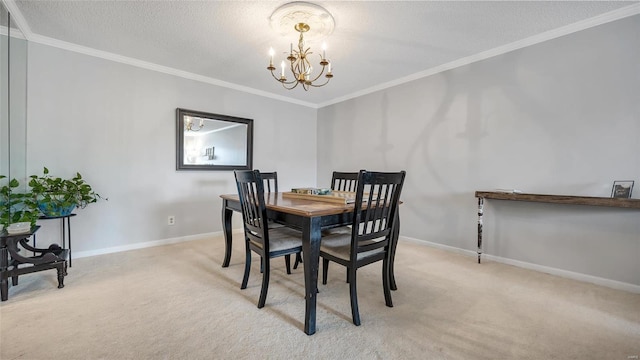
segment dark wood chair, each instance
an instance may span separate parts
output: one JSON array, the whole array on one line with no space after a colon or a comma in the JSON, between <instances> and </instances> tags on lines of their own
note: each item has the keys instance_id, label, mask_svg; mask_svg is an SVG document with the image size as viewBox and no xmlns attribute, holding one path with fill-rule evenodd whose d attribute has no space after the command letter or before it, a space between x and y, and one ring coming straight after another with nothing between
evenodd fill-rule
<instances>
[{"instance_id":1,"label":"dark wood chair","mask_svg":"<svg viewBox=\"0 0 640 360\"><path fill-rule=\"evenodd\" d=\"M272 193L270 192L277 193L278 191L278 183L277 172L260 172L263 181L264 187L266 193ZM301 253L297 253L294 265L294 269L297 269L298 263L302 263ZM270 220L269 228L276 228L284 226ZM290 264L287 263L287 273L290 274Z\"/></svg>"},{"instance_id":2,"label":"dark wood chair","mask_svg":"<svg viewBox=\"0 0 640 360\"><path fill-rule=\"evenodd\" d=\"M302 242L300 232L284 227L269 229L269 224L264 197L264 184L259 170L251 171L235 171L236 182L243 215L246 251L245 269L241 289L245 289L249 278L251 263L251 251L260 255L263 269L263 276L261 292L257 308L262 308L265 303L268 289L270 272L270 259L284 255L288 274L290 274L290 255L302 252Z\"/></svg>"},{"instance_id":3,"label":"dark wood chair","mask_svg":"<svg viewBox=\"0 0 640 360\"><path fill-rule=\"evenodd\" d=\"M357 188L357 183L359 172L338 172L334 171L332 176L331 185L332 190L340 191L344 191L355 192Z\"/></svg>"},{"instance_id":4,"label":"dark wood chair","mask_svg":"<svg viewBox=\"0 0 640 360\"><path fill-rule=\"evenodd\" d=\"M262 178L265 191L268 193L272 192L277 193L278 191L278 185L277 172L261 172L260 174Z\"/></svg>"},{"instance_id":5,"label":"dark wood chair","mask_svg":"<svg viewBox=\"0 0 640 360\"><path fill-rule=\"evenodd\" d=\"M396 214L405 176L404 170L398 173L378 172L370 172L363 170L358 174L354 215L352 224L351 233L333 233L322 238L320 254L323 260L323 284L327 283L328 268L330 260L347 267L350 289L351 306L353 322L356 326L360 324L356 286L356 276L358 268L383 260L382 271L383 290L386 306L393 307L390 282L391 270L390 265L393 248L393 233L397 218Z\"/></svg>"},{"instance_id":6,"label":"dark wood chair","mask_svg":"<svg viewBox=\"0 0 640 360\"><path fill-rule=\"evenodd\" d=\"M334 171L332 175L331 185L331 190L336 191L344 191L355 192L359 173L357 172L340 172ZM336 228L325 230L323 231L323 235L330 235L331 233L342 232L350 232L350 226L342 226ZM299 253L296 257L293 268L297 269L299 264L302 263L302 258Z\"/></svg>"}]
</instances>

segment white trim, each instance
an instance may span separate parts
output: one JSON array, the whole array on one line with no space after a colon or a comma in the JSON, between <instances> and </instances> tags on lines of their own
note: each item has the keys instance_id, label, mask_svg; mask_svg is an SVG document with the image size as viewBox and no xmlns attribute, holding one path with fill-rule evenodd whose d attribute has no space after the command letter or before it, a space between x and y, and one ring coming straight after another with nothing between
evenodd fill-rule
<instances>
[{"instance_id":1,"label":"white trim","mask_svg":"<svg viewBox=\"0 0 640 360\"><path fill-rule=\"evenodd\" d=\"M26 20L22 14L19 10L14 0L1 0L11 15L11 17L15 22L17 26L21 31L28 41L30 38L33 33L28 24Z\"/></svg>"},{"instance_id":2,"label":"white trim","mask_svg":"<svg viewBox=\"0 0 640 360\"><path fill-rule=\"evenodd\" d=\"M147 248L166 245L189 241L200 240L215 237L219 237L223 234L221 230L217 232L206 233L165 239L119 246L86 251L74 252L72 255L74 259L115 253L132 250Z\"/></svg>"},{"instance_id":3,"label":"white trim","mask_svg":"<svg viewBox=\"0 0 640 360\"><path fill-rule=\"evenodd\" d=\"M488 260L527 269L541 272L557 276L594 284L628 292L640 294L640 286L633 284L594 276L546 266L521 261L487 254L482 254L483 261ZM406 241L460 254L475 258L474 261L478 257L475 251L463 249L419 239L401 236L400 239Z\"/></svg>"},{"instance_id":4,"label":"white trim","mask_svg":"<svg viewBox=\"0 0 640 360\"><path fill-rule=\"evenodd\" d=\"M395 80L378 85L319 104L303 101L232 83L164 66L74 44L32 33L26 21L13 0L2 0L12 14L18 26L24 34L28 41L30 41L92 56L122 63L146 69L244 92L308 107L317 109L399 85L449 70L510 52L522 48L546 41L599 25L635 15L640 14L640 3L634 4L581 21L505 45L463 58Z\"/></svg>"},{"instance_id":5,"label":"white trim","mask_svg":"<svg viewBox=\"0 0 640 360\"><path fill-rule=\"evenodd\" d=\"M158 72L223 87L251 94L291 103L317 109L316 104L283 96L245 86L235 84L185 71L153 63L124 56L79 45L36 34L32 34L28 39L29 41L62 49L104 59Z\"/></svg>"},{"instance_id":6,"label":"white trim","mask_svg":"<svg viewBox=\"0 0 640 360\"><path fill-rule=\"evenodd\" d=\"M640 14L640 3L637 3L562 27L551 30L520 40L447 63L401 78L381 84L316 105L321 108L382 90L440 73L449 70L500 55L513 51L557 38L603 24L634 15Z\"/></svg>"},{"instance_id":7,"label":"white trim","mask_svg":"<svg viewBox=\"0 0 640 360\"><path fill-rule=\"evenodd\" d=\"M562 277L594 284L628 292L640 294L640 286L632 284L570 271L501 257L488 254L483 254L483 259L492 261ZM73 252L73 258L80 258L115 253L119 252L173 244L188 241L200 240L209 238L222 237L223 231L213 232L152 241L114 247L78 252ZM467 256L475 260L478 254L474 251L404 236L400 236L400 240L409 242ZM232 229L233 234L240 234L243 229Z\"/></svg>"}]
</instances>

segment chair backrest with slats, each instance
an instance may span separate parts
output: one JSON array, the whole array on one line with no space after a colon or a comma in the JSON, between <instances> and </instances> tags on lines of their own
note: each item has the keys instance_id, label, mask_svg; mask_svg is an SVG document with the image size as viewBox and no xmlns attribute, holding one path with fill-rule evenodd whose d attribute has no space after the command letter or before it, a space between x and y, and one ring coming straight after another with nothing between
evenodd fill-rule
<instances>
[{"instance_id":1,"label":"chair backrest with slats","mask_svg":"<svg viewBox=\"0 0 640 360\"><path fill-rule=\"evenodd\" d=\"M246 171L234 171L241 206L244 225L245 237L249 240L261 244L265 253L269 253L268 242L268 226L266 208L264 197L264 184L259 170L248 170Z\"/></svg>"},{"instance_id":2,"label":"chair backrest with slats","mask_svg":"<svg viewBox=\"0 0 640 360\"><path fill-rule=\"evenodd\" d=\"M397 210L405 176L405 171L397 172L372 172L361 170L358 175L354 219L353 218L351 253L352 261L356 261L358 254L386 247L390 244L393 228L395 224Z\"/></svg>"},{"instance_id":3,"label":"chair backrest with slats","mask_svg":"<svg viewBox=\"0 0 640 360\"><path fill-rule=\"evenodd\" d=\"M262 178L265 192L269 193L273 192L277 193L278 191L278 187L277 172L261 172L260 174Z\"/></svg>"},{"instance_id":4,"label":"chair backrest with slats","mask_svg":"<svg viewBox=\"0 0 640 360\"><path fill-rule=\"evenodd\" d=\"M335 172L334 170L331 182L331 189L338 191L344 191L355 192L357 187L359 173L355 172Z\"/></svg>"}]
</instances>

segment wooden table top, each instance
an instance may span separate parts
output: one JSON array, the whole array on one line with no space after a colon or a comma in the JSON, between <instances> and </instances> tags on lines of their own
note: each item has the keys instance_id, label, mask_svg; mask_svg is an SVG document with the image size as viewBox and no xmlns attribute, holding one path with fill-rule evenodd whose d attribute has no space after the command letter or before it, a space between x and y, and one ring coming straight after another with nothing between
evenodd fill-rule
<instances>
[{"instance_id":1,"label":"wooden table top","mask_svg":"<svg viewBox=\"0 0 640 360\"><path fill-rule=\"evenodd\" d=\"M520 193L514 193L490 191L476 191L475 197L480 198L503 200L535 202L564 204L575 205L602 206L611 207L640 209L640 199L622 198L591 197L585 196L557 195L536 194Z\"/></svg>"},{"instance_id":2,"label":"wooden table top","mask_svg":"<svg viewBox=\"0 0 640 360\"><path fill-rule=\"evenodd\" d=\"M354 208L354 204L342 204L289 197L283 197L281 193L265 193L265 200L267 209L279 211L286 213L309 217L313 217L353 212ZM226 200L239 201L239 196L236 194L224 194L219 196Z\"/></svg>"}]
</instances>

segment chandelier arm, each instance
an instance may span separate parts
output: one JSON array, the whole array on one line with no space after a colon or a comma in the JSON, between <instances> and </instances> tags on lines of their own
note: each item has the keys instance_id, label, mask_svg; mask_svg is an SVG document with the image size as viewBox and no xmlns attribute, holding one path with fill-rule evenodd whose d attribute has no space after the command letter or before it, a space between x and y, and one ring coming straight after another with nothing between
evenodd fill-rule
<instances>
[{"instance_id":1,"label":"chandelier arm","mask_svg":"<svg viewBox=\"0 0 640 360\"><path fill-rule=\"evenodd\" d=\"M309 83L308 85L314 87L321 87L327 85L330 80L330 78L325 78L327 79L323 84L317 85L313 83Z\"/></svg>"},{"instance_id":2,"label":"chandelier arm","mask_svg":"<svg viewBox=\"0 0 640 360\"><path fill-rule=\"evenodd\" d=\"M284 82L283 81L282 85L285 89L290 90L294 89L299 83L298 81L294 81L296 82L292 82L286 84L291 84L293 83L293 86L289 87L286 86Z\"/></svg>"},{"instance_id":3,"label":"chandelier arm","mask_svg":"<svg viewBox=\"0 0 640 360\"><path fill-rule=\"evenodd\" d=\"M297 80L288 81L282 81L280 78L276 77L273 71L271 71L271 76L279 82L288 84L292 84L297 82Z\"/></svg>"}]
</instances>

